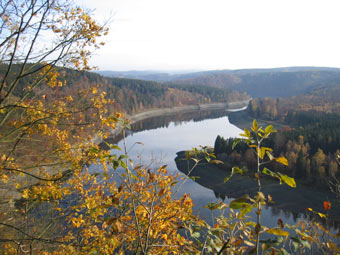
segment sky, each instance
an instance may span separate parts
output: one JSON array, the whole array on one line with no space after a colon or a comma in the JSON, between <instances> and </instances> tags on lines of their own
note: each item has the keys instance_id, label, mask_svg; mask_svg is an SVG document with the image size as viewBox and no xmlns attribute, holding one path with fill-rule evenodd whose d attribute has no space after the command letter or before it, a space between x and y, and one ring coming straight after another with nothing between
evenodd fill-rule
<instances>
[{"instance_id":1,"label":"sky","mask_svg":"<svg viewBox=\"0 0 340 255\"><path fill-rule=\"evenodd\" d=\"M106 46L95 52L90 64L96 65L101 70L198 70L231 69L254 68L266 68L296 66L309 66L340 67L340 0L334 0L75 0L77 5L93 10L93 16L100 21L110 18L110 34L105 38Z\"/></svg>"}]
</instances>

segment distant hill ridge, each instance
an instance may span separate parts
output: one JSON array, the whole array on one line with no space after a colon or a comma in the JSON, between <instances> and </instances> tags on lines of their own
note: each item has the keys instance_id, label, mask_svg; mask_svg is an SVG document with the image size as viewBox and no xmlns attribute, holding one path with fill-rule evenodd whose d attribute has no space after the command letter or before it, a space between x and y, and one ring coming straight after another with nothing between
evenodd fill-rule
<instances>
[{"instance_id":1,"label":"distant hill ridge","mask_svg":"<svg viewBox=\"0 0 340 255\"><path fill-rule=\"evenodd\" d=\"M83 71L79 71L72 69L57 67L59 73L58 80L68 86L51 88L48 86L38 86L32 92L32 96L42 96L45 94L50 94L54 96L71 96L75 98L80 96L79 91L86 90L98 85L100 89L106 92L109 99L113 99L114 103L110 107L109 111L113 113L116 111L132 114L149 110L163 108L168 108L187 105L192 105L216 103L226 103L245 100L249 98L247 95L224 88L215 88L207 86L184 86L172 84L166 85L158 82L133 79L119 78L108 78L92 72ZM34 75L27 75L19 81L18 85L12 94L20 98L24 92L24 87L34 79ZM12 66L12 73L18 73L22 65L16 64ZM2 64L0 67L0 76L4 75L6 70L6 65ZM9 76L8 80L15 79Z\"/></svg>"},{"instance_id":2,"label":"distant hill ridge","mask_svg":"<svg viewBox=\"0 0 340 255\"><path fill-rule=\"evenodd\" d=\"M176 73L144 71L119 72L105 71L97 73L107 76L116 76L146 80L160 81L166 83L185 85L200 85L221 88L233 89L250 94L253 97L288 97L308 93L320 87L326 87L340 84L340 69L327 67L281 67L283 68L259 69L220 70L182 73Z\"/></svg>"}]
</instances>

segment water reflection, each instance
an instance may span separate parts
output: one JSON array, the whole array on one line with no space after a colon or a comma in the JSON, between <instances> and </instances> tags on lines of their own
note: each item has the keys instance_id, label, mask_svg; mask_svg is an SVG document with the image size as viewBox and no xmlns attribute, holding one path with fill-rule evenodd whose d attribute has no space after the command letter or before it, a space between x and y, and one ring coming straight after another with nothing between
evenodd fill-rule
<instances>
[{"instance_id":1,"label":"water reflection","mask_svg":"<svg viewBox=\"0 0 340 255\"><path fill-rule=\"evenodd\" d=\"M126 131L126 135L128 136L138 132L155 129L162 128L167 128L171 125L175 126L175 127L183 125L189 122L199 122L204 120L215 119L223 117L227 115L229 111L223 110L210 110L206 111L185 112L162 116L153 117L136 122L131 125L131 130ZM117 143L123 139L122 133L112 139L107 140L107 142L112 143Z\"/></svg>"},{"instance_id":2,"label":"water reflection","mask_svg":"<svg viewBox=\"0 0 340 255\"><path fill-rule=\"evenodd\" d=\"M271 218L280 218L283 214L285 219L292 219L294 223L300 218L307 218L312 215L305 210L312 207L315 211L326 213L323 207L323 201L327 200L332 203L332 209L329 213L329 220L328 224L333 227L338 228L340 220L340 215L336 212L340 212L340 207L335 195L329 192L320 191L299 185L295 188L292 188L287 185L280 185L277 181L269 179L261 179L261 191L265 194L270 194L275 202L266 207L266 211L271 212ZM216 198L222 200L238 198L246 194L252 197L257 193L257 183L255 179L248 176L234 175L226 184L223 179L228 176L230 172L226 169L210 164L203 164L197 166L188 176L195 176L195 181L201 185L213 191ZM179 152L175 160L178 169L185 174L188 174L188 169L192 168L192 164L188 166L183 152Z\"/></svg>"},{"instance_id":3,"label":"water reflection","mask_svg":"<svg viewBox=\"0 0 340 255\"><path fill-rule=\"evenodd\" d=\"M200 145L206 145L213 146L215 140L217 135L225 137L235 137L243 131L230 123L226 111L206 111L202 112L185 113L168 116L151 118L134 124L131 132L126 139L126 145L129 150L129 157L136 163L146 165L152 168L156 168L162 165L168 165L168 172L176 174L178 171L174 159L178 150L187 150ZM205 171L206 177L200 173L201 178L194 181L189 178L177 194L179 196L185 193L189 193L195 204L194 211L203 218L209 220L211 217L210 210L201 208L210 202L214 202L218 200L223 200L227 203L234 197L242 196L245 192L251 194L251 185L248 183L254 183L254 190L256 190L255 182L251 180L241 186L244 181L233 178L231 179L236 180L233 185L228 184L229 189L225 190L223 180L228 174L223 170L217 178L211 178L213 174L213 170ZM329 197L325 197L324 193L319 193L319 200L314 200L315 193L294 191L287 195L287 201L282 201L275 197L273 198L276 202L275 206L268 207L264 209L262 215L266 222L263 223L268 227L277 225L277 219L281 218L285 223L294 224L297 218L304 217L305 208L310 207L317 211L322 211L322 201ZM319 204L308 205L309 201L321 201ZM123 147L123 141L116 141L120 147ZM299 201L296 206L290 202L295 200ZM185 174L185 169L179 168ZM273 193L270 189L266 193ZM135 144L140 141L144 144ZM198 175L197 170L193 174ZM339 209L335 209L334 212L339 211Z\"/></svg>"}]
</instances>

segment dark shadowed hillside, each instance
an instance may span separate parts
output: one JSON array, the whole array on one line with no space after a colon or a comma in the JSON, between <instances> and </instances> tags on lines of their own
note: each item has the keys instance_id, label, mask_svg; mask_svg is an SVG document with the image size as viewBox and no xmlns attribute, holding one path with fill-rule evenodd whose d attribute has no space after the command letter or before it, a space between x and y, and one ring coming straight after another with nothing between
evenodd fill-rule
<instances>
[{"instance_id":1,"label":"dark shadowed hillside","mask_svg":"<svg viewBox=\"0 0 340 255\"><path fill-rule=\"evenodd\" d=\"M244 91L248 93L253 97L287 97L305 93L320 87L331 86L338 83L340 79L340 73L339 69L315 68L281 68L277 69L240 70L230 71L229 70L204 73L195 77L181 78L172 82L178 84L202 85L223 88L235 89L239 91Z\"/></svg>"},{"instance_id":2,"label":"dark shadowed hillside","mask_svg":"<svg viewBox=\"0 0 340 255\"><path fill-rule=\"evenodd\" d=\"M285 68L262 69L219 70L196 72L183 71L182 73L167 71L128 71L124 72L106 71L100 71L99 74L109 77L129 78L167 83L177 84L183 87L187 85L194 86L198 85L211 87L233 89L250 94L253 97L286 97L298 95L306 93L320 87L331 86L338 83L340 79L340 69L336 68L318 67L283 67Z\"/></svg>"}]
</instances>

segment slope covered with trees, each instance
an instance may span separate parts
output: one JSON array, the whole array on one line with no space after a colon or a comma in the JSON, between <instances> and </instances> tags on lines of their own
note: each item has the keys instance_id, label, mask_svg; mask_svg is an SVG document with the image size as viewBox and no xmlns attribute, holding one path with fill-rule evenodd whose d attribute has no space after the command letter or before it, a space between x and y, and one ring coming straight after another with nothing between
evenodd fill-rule
<instances>
[{"instance_id":1,"label":"slope covered with trees","mask_svg":"<svg viewBox=\"0 0 340 255\"><path fill-rule=\"evenodd\" d=\"M286 117L290 111L290 113L302 111L312 111L328 113L340 113L340 99L338 95L340 94L340 85L336 85L329 87L323 87L315 89L308 93L302 95L284 98L261 98L253 99L250 103L248 109L250 116L263 119L276 120L280 119L284 121Z\"/></svg>"},{"instance_id":2,"label":"slope covered with trees","mask_svg":"<svg viewBox=\"0 0 340 255\"><path fill-rule=\"evenodd\" d=\"M167 174L165 166L152 173L146 167L133 165L132 161L127 160L128 155L113 154L100 148L94 141L94 136L103 139L108 135L108 130L115 128L118 123L127 127L128 120L123 119L120 111L132 114L146 109L213 102L212 94L205 90L187 91L180 88L166 86L153 82L123 79L109 79L89 72L88 60L93 50L103 45L100 38L109 32L106 26L97 24L86 11L74 6L68 1L41 0L27 1L14 0L2 2L0 6L1 17L0 22L0 201L0 249L2 254L108 254L130 252L144 254L161 253L174 244L178 253L190 241L176 231L185 221L192 219L192 202L188 194L177 199L172 197L170 187L176 183L175 177ZM230 99L226 90L217 90L222 96L217 99L224 102ZM96 174L88 169L88 165L101 163ZM125 173L115 171L119 165ZM110 144L112 150L119 148Z\"/></svg>"},{"instance_id":3,"label":"slope covered with trees","mask_svg":"<svg viewBox=\"0 0 340 255\"><path fill-rule=\"evenodd\" d=\"M228 70L214 71L198 73L190 77L190 75L185 76L185 75L172 81L174 83L179 84L202 85L223 88L235 89L242 92L246 92L254 98L273 97L286 97L303 94L317 88L327 86L331 86L337 83L340 78L340 73L339 69L313 68L277 68L279 69L239 70L232 71Z\"/></svg>"},{"instance_id":4,"label":"slope covered with trees","mask_svg":"<svg viewBox=\"0 0 340 255\"><path fill-rule=\"evenodd\" d=\"M285 250L286 245L302 254L316 245L319 250L339 251L330 238L329 232L313 221L307 221L308 228L296 226L294 230L302 235L289 238L289 232L281 229L287 228L281 220L279 227L265 227L260 225L261 209L267 199L259 192L255 198L247 197L228 205L223 202L207 205L210 210L222 210L221 216L216 219L217 224L212 226L192 214L193 203L189 194L179 195L172 192L177 183L186 181L167 173L166 165L154 170L142 165L135 165L127 154L127 149L108 144L110 151L104 150L94 143L93 137L106 138L108 129L115 128L118 124L128 128L130 123L116 110L132 113L149 108L210 101L216 92L224 95L221 90L206 91L195 88L191 91L174 87L167 87L154 83L116 79L105 79L97 75L82 72L90 69L88 62L93 50L103 45L100 38L109 32L105 24L99 25L87 12L65 0L13 0L0 2L0 61L2 70L0 78L0 249L2 254L53 254L193 254L268 253ZM192 156L202 155L205 160L214 156L204 147L201 151L195 150ZM259 216L257 222L250 222L246 215L254 208ZM260 237L264 232L278 239L260 242ZM223 211L228 207L241 211L236 213L231 209L228 217L224 217ZM260 131L256 126L255 131L269 136L272 130ZM244 135L251 139L249 132ZM323 208L330 209L329 203ZM284 236L286 240L277 238ZM290 178L288 184L293 184Z\"/></svg>"},{"instance_id":5,"label":"slope covered with trees","mask_svg":"<svg viewBox=\"0 0 340 255\"><path fill-rule=\"evenodd\" d=\"M247 114L241 113L234 113L237 122L237 115L241 114L250 120L254 118L275 123L279 123L283 127L267 141L267 146L273 148L278 155L285 155L289 163L285 171L289 172L289 174L309 184L321 184L327 190L330 180L340 179L337 160L340 153L340 134L339 130L340 120L340 87L338 84L330 87L322 87L302 95L284 98L259 98L251 100L247 109ZM217 154L222 154L232 162L247 162L248 168L255 164L254 157L245 149L240 148L233 152L231 150L233 140L225 140L219 137L217 137L215 148ZM235 118L231 116L231 121Z\"/></svg>"},{"instance_id":6,"label":"slope covered with trees","mask_svg":"<svg viewBox=\"0 0 340 255\"><path fill-rule=\"evenodd\" d=\"M229 102L243 100L249 97L244 93L240 93L234 90L204 86L196 86L166 85L151 81L119 78L109 78L101 76L95 73L65 68L58 68L58 82L68 85L54 88L53 92L55 96L67 95L76 96L79 90L95 87L105 92L108 98L114 100L110 108L111 112L118 111L131 114L151 109L169 107L188 105L203 104L215 102ZM24 89L26 84L34 80L33 76L28 75L18 81L18 84L13 92L14 95L19 96L24 95ZM12 75L18 72L22 65L20 64L12 64ZM0 76L3 76L8 66L3 63L0 67ZM43 88L33 93L47 94L47 88ZM13 80L9 75L8 80ZM34 66L32 63L27 66Z\"/></svg>"}]
</instances>

